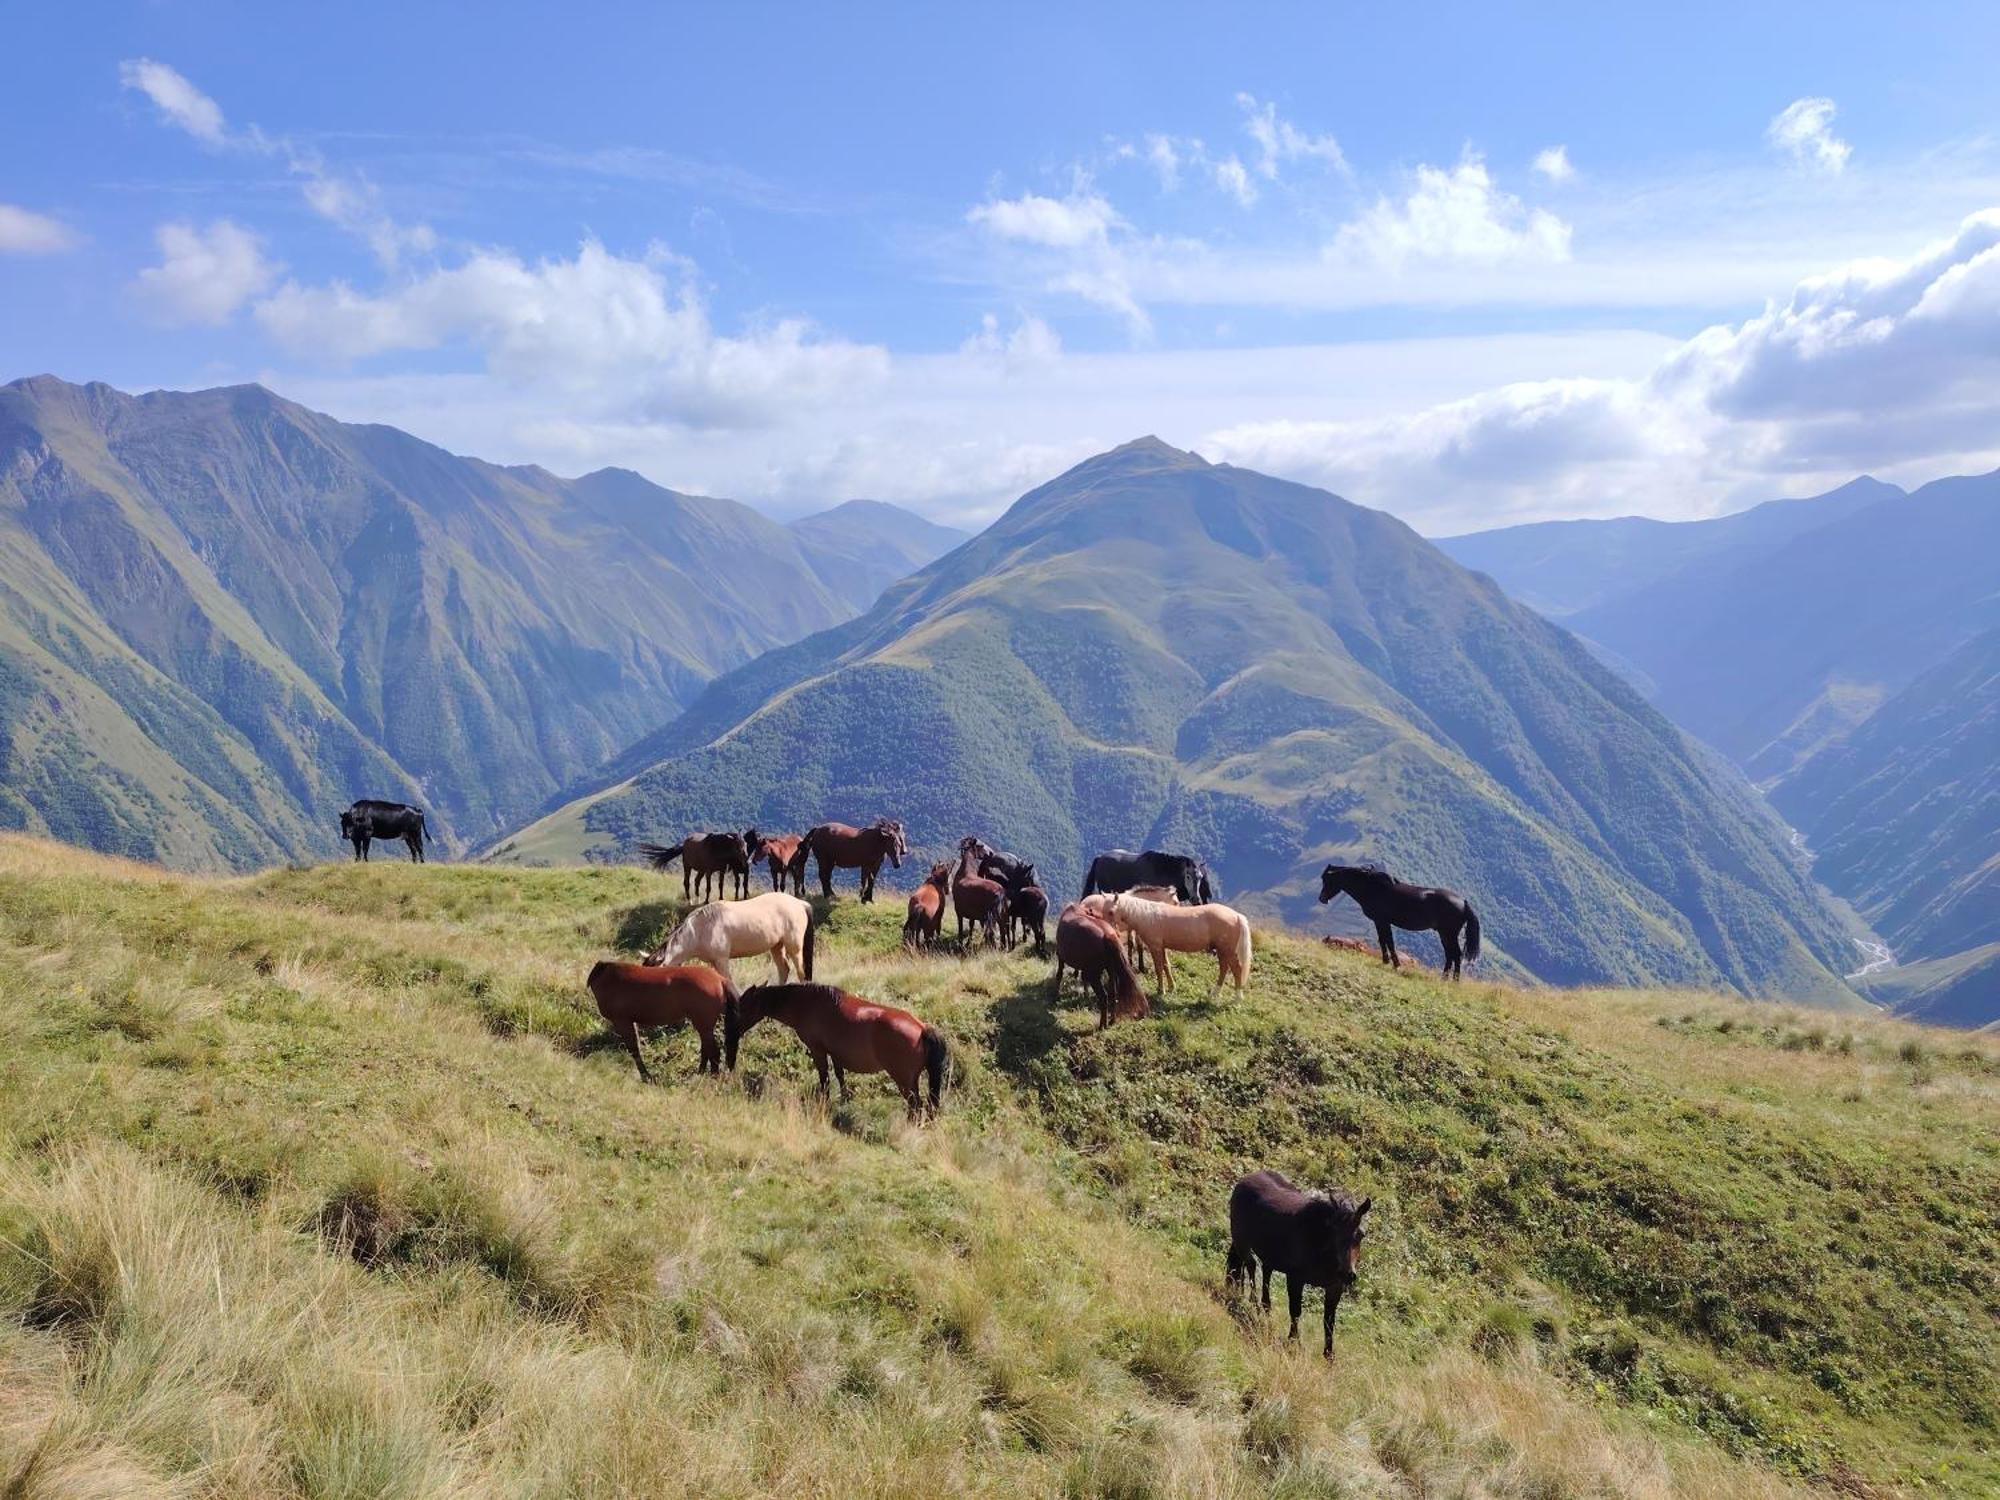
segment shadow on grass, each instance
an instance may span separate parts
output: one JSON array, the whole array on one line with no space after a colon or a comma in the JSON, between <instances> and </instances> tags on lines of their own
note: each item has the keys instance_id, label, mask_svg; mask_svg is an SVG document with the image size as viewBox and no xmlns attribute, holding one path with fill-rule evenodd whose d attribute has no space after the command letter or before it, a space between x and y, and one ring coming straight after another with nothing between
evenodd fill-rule
<instances>
[{"instance_id":1,"label":"shadow on grass","mask_svg":"<svg viewBox=\"0 0 2000 1500\"><path fill-rule=\"evenodd\" d=\"M614 940L620 951L643 952L657 945L668 929L676 904L668 900L652 900L638 903L617 914Z\"/></svg>"},{"instance_id":2,"label":"shadow on grass","mask_svg":"<svg viewBox=\"0 0 2000 1500\"><path fill-rule=\"evenodd\" d=\"M994 1022L994 1057L999 1069L1019 1079L1027 1079L1043 1060L1066 1044L1067 1034L1056 1016L1058 997L1052 982L1040 979L996 999L990 1012Z\"/></svg>"}]
</instances>

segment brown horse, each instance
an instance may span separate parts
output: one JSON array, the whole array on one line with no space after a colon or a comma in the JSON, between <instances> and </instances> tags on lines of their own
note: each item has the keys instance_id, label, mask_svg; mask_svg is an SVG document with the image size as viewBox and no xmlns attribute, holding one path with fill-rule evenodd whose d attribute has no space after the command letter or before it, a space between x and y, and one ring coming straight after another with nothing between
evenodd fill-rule
<instances>
[{"instance_id":1,"label":"brown horse","mask_svg":"<svg viewBox=\"0 0 2000 1500\"><path fill-rule=\"evenodd\" d=\"M598 962L586 980L602 1015L633 1056L642 1082L650 1078L640 1048L637 1028L692 1026L700 1042L699 1072L719 1072L721 1055L716 1036L717 1023L723 1018L725 1004L734 1000L738 991L721 974L706 966L660 967L618 962Z\"/></svg>"},{"instance_id":2,"label":"brown horse","mask_svg":"<svg viewBox=\"0 0 2000 1500\"><path fill-rule=\"evenodd\" d=\"M863 830L841 823L818 824L804 836L804 850L817 860L823 898L833 898L832 874L838 869L855 868L860 871L860 901L872 902L877 873L885 859L896 869L907 852L907 839L901 822L883 817Z\"/></svg>"},{"instance_id":3,"label":"brown horse","mask_svg":"<svg viewBox=\"0 0 2000 1500\"><path fill-rule=\"evenodd\" d=\"M762 861L767 864L774 891L784 891L789 883L792 894L803 897L806 860L803 854L804 840L800 835L766 836L751 828L743 836L749 858L752 863Z\"/></svg>"},{"instance_id":4,"label":"brown horse","mask_svg":"<svg viewBox=\"0 0 2000 1500\"><path fill-rule=\"evenodd\" d=\"M1009 928L1008 946L1013 947L1012 929L1017 923L1023 935L1033 934L1035 958L1041 959L1047 956L1046 918L1048 913L1048 899L1045 891L1036 884L1028 883L1009 889L1006 900L1007 924Z\"/></svg>"},{"instance_id":5,"label":"brown horse","mask_svg":"<svg viewBox=\"0 0 2000 1500\"><path fill-rule=\"evenodd\" d=\"M1064 907L1058 918L1055 946L1056 955L1055 992L1060 997L1064 967L1074 968L1098 1000L1100 1030L1116 1019L1141 1019L1150 1014L1150 1006L1125 955L1121 934L1107 921L1097 918L1076 902Z\"/></svg>"},{"instance_id":6,"label":"brown horse","mask_svg":"<svg viewBox=\"0 0 2000 1500\"><path fill-rule=\"evenodd\" d=\"M678 857L683 865L684 900L708 899L711 889L722 899L727 899L726 889L722 884L723 876L733 877L736 897L740 899L748 895L749 855L742 835L731 832L711 832L691 835L674 847L641 842L636 849L656 870L666 871Z\"/></svg>"},{"instance_id":7,"label":"brown horse","mask_svg":"<svg viewBox=\"0 0 2000 1500\"><path fill-rule=\"evenodd\" d=\"M974 873L975 851L962 847L961 862L953 883L952 894L959 943L964 944L968 925L982 929L989 946L997 941L999 924L1005 912L1006 888L997 881Z\"/></svg>"},{"instance_id":8,"label":"brown horse","mask_svg":"<svg viewBox=\"0 0 2000 1500\"><path fill-rule=\"evenodd\" d=\"M934 864L928 877L908 899L908 912L903 931L905 948L934 946L940 937L945 904L949 897L952 871L948 863Z\"/></svg>"},{"instance_id":9,"label":"brown horse","mask_svg":"<svg viewBox=\"0 0 2000 1500\"><path fill-rule=\"evenodd\" d=\"M1316 1285L1325 1290L1323 1355L1331 1360L1336 1310L1344 1295L1355 1286L1365 1230L1362 1222L1372 1206L1372 1198L1337 1192L1326 1195L1304 1192L1275 1170L1251 1172L1234 1184L1229 1205L1230 1230L1225 1283L1232 1287L1240 1279L1248 1290L1253 1270L1262 1270L1262 1308L1270 1313L1270 1281L1274 1272L1286 1274L1291 1338L1297 1339L1305 1286Z\"/></svg>"},{"instance_id":10,"label":"brown horse","mask_svg":"<svg viewBox=\"0 0 2000 1500\"><path fill-rule=\"evenodd\" d=\"M740 1039L766 1016L793 1028L813 1056L822 1095L829 1093L829 1063L844 1100L850 1096L846 1073L886 1072L892 1077L913 1116L922 1111L919 1083L927 1076L932 1114L938 1110L946 1079L948 1051L943 1034L907 1011L876 1003L829 985L795 984L755 985L725 1002L724 1031L729 1066L734 1069Z\"/></svg>"}]
</instances>

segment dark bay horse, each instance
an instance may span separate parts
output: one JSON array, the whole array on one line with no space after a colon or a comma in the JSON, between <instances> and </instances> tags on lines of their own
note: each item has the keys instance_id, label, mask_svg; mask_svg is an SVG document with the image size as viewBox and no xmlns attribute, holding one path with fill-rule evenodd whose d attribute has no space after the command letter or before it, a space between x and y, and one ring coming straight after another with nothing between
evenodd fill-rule
<instances>
[{"instance_id":1,"label":"dark bay horse","mask_svg":"<svg viewBox=\"0 0 2000 1500\"><path fill-rule=\"evenodd\" d=\"M725 1003L724 1032L729 1066L734 1070L740 1038L766 1016L793 1028L811 1053L818 1073L820 1093L829 1093L829 1064L845 1100L850 1095L846 1073L886 1072L893 1078L913 1117L922 1111L919 1083L928 1078L931 1113L937 1112L946 1081L948 1049L942 1033L905 1010L876 1003L829 985L795 983L752 986Z\"/></svg>"},{"instance_id":2,"label":"dark bay horse","mask_svg":"<svg viewBox=\"0 0 2000 1500\"><path fill-rule=\"evenodd\" d=\"M598 962L586 981L602 1015L633 1056L642 1082L650 1078L638 1043L637 1028L692 1026L700 1040L699 1072L719 1073L721 1056L717 1040L717 1026L723 1017L725 1005L738 995L734 986L717 971L705 965L657 966L615 962Z\"/></svg>"},{"instance_id":3,"label":"dark bay horse","mask_svg":"<svg viewBox=\"0 0 2000 1500\"><path fill-rule=\"evenodd\" d=\"M1046 955L1045 925L1048 908L1047 894L1037 885L1035 864L1014 855L994 849L975 836L968 836L959 843L962 857L969 854L977 858L977 876L998 882L1004 889L1004 903L1001 914L1001 937L1005 946L1012 950L1017 940L1017 927L1034 933L1036 957Z\"/></svg>"},{"instance_id":4,"label":"dark bay horse","mask_svg":"<svg viewBox=\"0 0 2000 1500\"><path fill-rule=\"evenodd\" d=\"M1183 905L1207 905L1216 899L1206 865L1192 857L1149 850L1142 853L1114 849L1098 855L1091 863L1081 895L1088 896L1097 893L1122 893L1141 885L1161 885L1173 889Z\"/></svg>"},{"instance_id":5,"label":"dark bay horse","mask_svg":"<svg viewBox=\"0 0 2000 1500\"><path fill-rule=\"evenodd\" d=\"M962 848L961 862L952 884L952 902L957 921L957 938L962 945L969 925L982 930L989 945L997 940L999 925L1006 910L1006 889L1000 882L974 873L974 850Z\"/></svg>"},{"instance_id":6,"label":"dark bay horse","mask_svg":"<svg viewBox=\"0 0 2000 1500\"><path fill-rule=\"evenodd\" d=\"M1109 1026L1114 1019L1140 1019L1150 1014L1150 1006L1126 956L1121 936L1113 926L1073 903L1059 913L1055 941L1056 963L1053 986L1059 998L1065 966L1075 969L1098 1001L1100 1030Z\"/></svg>"},{"instance_id":7,"label":"dark bay horse","mask_svg":"<svg viewBox=\"0 0 2000 1500\"><path fill-rule=\"evenodd\" d=\"M749 853L742 835L732 832L710 832L691 835L674 847L641 842L636 850L657 870L666 871L677 858L683 863L684 900L708 899L711 892L719 899L729 898L724 878L733 880L737 899L748 896Z\"/></svg>"},{"instance_id":8,"label":"dark bay horse","mask_svg":"<svg viewBox=\"0 0 2000 1500\"><path fill-rule=\"evenodd\" d=\"M1463 959L1478 960L1481 949L1481 924L1469 902L1450 890L1419 887L1395 879L1378 869L1328 864L1323 872L1319 903L1328 903L1344 892L1352 896L1366 918L1375 925L1382 962L1400 967L1392 929L1438 931L1444 953L1444 977L1462 977ZM1462 953L1459 940L1461 929L1466 937Z\"/></svg>"},{"instance_id":9,"label":"dark bay horse","mask_svg":"<svg viewBox=\"0 0 2000 1500\"><path fill-rule=\"evenodd\" d=\"M774 891L784 891L789 883L792 894L803 897L806 865L803 836L797 835L766 836L753 828L746 831L743 836L750 862L766 862Z\"/></svg>"},{"instance_id":10,"label":"dark bay horse","mask_svg":"<svg viewBox=\"0 0 2000 1500\"><path fill-rule=\"evenodd\" d=\"M908 899L908 909L903 931L904 946L908 948L928 947L936 944L940 936L943 917L950 891L952 871L949 863L934 864L928 877Z\"/></svg>"},{"instance_id":11,"label":"dark bay horse","mask_svg":"<svg viewBox=\"0 0 2000 1500\"><path fill-rule=\"evenodd\" d=\"M877 873L885 859L896 869L909 848L902 822L883 817L863 830L841 823L818 824L804 836L804 851L817 860L823 896L830 900L833 894L832 873L841 868L857 868L860 872L860 901L872 902Z\"/></svg>"},{"instance_id":12,"label":"dark bay horse","mask_svg":"<svg viewBox=\"0 0 2000 1500\"><path fill-rule=\"evenodd\" d=\"M1320 1286L1325 1292L1323 1355L1330 1360L1337 1305L1358 1279L1358 1260L1364 1236L1362 1221L1372 1205L1372 1198L1355 1199L1344 1193L1324 1195L1303 1192L1275 1171L1258 1171L1241 1178L1232 1189L1229 1208L1230 1237L1225 1280L1232 1287L1240 1278L1247 1288L1254 1269L1262 1269L1262 1309L1270 1311L1270 1282L1273 1271L1286 1275L1290 1321L1289 1337L1297 1339L1305 1286Z\"/></svg>"},{"instance_id":13,"label":"dark bay horse","mask_svg":"<svg viewBox=\"0 0 2000 1500\"><path fill-rule=\"evenodd\" d=\"M1037 959L1047 957L1047 940L1045 927L1048 911L1048 898L1045 891L1032 881L1033 866L1029 865L1028 882L1009 889L1006 894L1005 921L1007 945L1014 946L1016 925L1023 936L1032 934Z\"/></svg>"},{"instance_id":14,"label":"dark bay horse","mask_svg":"<svg viewBox=\"0 0 2000 1500\"><path fill-rule=\"evenodd\" d=\"M353 844L355 860L368 861L370 842L375 839L402 838L406 844L413 862L426 862L424 845L428 832L423 811L412 806L371 799L359 799L343 812L340 819L343 839Z\"/></svg>"},{"instance_id":15,"label":"dark bay horse","mask_svg":"<svg viewBox=\"0 0 2000 1500\"><path fill-rule=\"evenodd\" d=\"M959 844L961 856L969 851L977 858L976 874L1010 886L1021 883L1032 883L1033 865L1017 856L992 848L976 836L968 835Z\"/></svg>"}]
</instances>

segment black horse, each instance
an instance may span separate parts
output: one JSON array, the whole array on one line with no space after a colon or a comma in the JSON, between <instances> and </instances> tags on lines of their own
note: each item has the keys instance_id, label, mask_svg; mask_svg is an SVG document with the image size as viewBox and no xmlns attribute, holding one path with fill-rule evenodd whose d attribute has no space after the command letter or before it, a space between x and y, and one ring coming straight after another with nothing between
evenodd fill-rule
<instances>
[{"instance_id":1,"label":"black horse","mask_svg":"<svg viewBox=\"0 0 2000 1500\"><path fill-rule=\"evenodd\" d=\"M1120 893L1145 884L1174 888L1183 905L1208 904L1216 899L1206 865L1192 857L1149 850L1142 853L1114 849L1097 855L1089 869L1082 893L1083 897L1100 892Z\"/></svg>"},{"instance_id":2,"label":"black horse","mask_svg":"<svg viewBox=\"0 0 2000 1500\"><path fill-rule=\"evenodd\" d=\"M414 862L426 862L425 843L427 828L423 811L412 806L371 799L360 799L341 814L342 837L354 846L354 858L358 861L368 861L370 844L373 839L403 838Z\"/></svg>"},{"instance_id":3,"label":"black horse","mask_svg":"<svg viewBox=\"0 0 2000 1500\"><path fill-rule=\"evenodd\" d=\"M1240 1278L1247 1287L1254 1270L1262 1270L1261 1304L1267 1314L1270 1309L1270 1282L1273 1271L1286 1274L1291 1338L1297 1338L1305 1286L1314 1285L1325 1290L1323 1355L1330 1360L1337 1305L1358 1279L1358 1259L1365 1233L1362 1221L1372 1205L1372 1197L1357 1200L1344 1193L1325 1195L1303 1192L1278 1172L1265 1170L1246 1175L1234 1185L1229 1204L1230 1232L1225 1281L1232 1286Z\"/></svg>"},{"instance_id":4,"label":"black horse","mask_svg":"<svg viewBox=\"0 0 2000 1500\"><path fill-rule=\"evenodd\" d=\"M1380 869L1329 864L1324 870L1319 901L1324 905L1344 892L1352 896L1366 917L1376 926L1382 962L1400 966L1392 929L1435 930L1439 934L1445 957L1444 976L1462 978L1463 959L1478 960L1481 949L1481 923L1466 899L1449 890L1420 887L1396 880ZM1462 953L1459 940L1462 929L1466 938Z\"/></svg>"},{"instance_id":5,"label":"black horse","mask_svg":"<svg viewBox=\"0 0 2000 1500\"><path fill-rule=\"evenodd\" d=\"M1034 866L1017 856L995 849L975 836L969 835L962 839L959 846L961 853L973 852L977 860L976 874L1010 887L1033 882Z\"/></svg>"}]
</instances>

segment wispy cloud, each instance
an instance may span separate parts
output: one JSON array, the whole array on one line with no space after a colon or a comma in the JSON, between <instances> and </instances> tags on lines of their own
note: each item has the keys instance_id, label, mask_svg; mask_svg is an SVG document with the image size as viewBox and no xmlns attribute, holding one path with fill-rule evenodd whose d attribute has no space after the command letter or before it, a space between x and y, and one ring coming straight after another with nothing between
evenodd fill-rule
<instances>
[{"instance_id":1,"label":"wispy cloud","mask_svg":"<svg viewBox=\"0 0 2000 1500\"><path fill-rule=\"evenodd\" d=\"M1317 161L1329 169L1345 172L1348 165L1338 141L1330 134L1311 135L1279 116L1276 105L1245 92L1238 94L1236 102L1244 115L1244 128L1258 148L1256 168L1264 179L1276 181L1282 164L1297 161Z\"/></svg>"},{"instance_id":2,"label":"wispy cloud","mask_svg":"<svg viewBox=\"0 0 2000 1500\"><path fill-rule=\"evenodd\" d=\"M0 202L0 254L29 255L48 255L70 250L81 244L81 236L60 220L13 205Z\"/></svg>"},{"instance_id":3,"label":"wispy cloud","mask_svg":"<svg viewBox=\"0 0 2000 1500\"><path fill-rule=\"evenodd\" d=\"M1838 174L1846 168L1852 147L1833 133L1832 125L1837 112L1834 101L1824 97L1805 97L1791 103L1771 121L1766 134L1768 142L1796 162L1830 174Z\"/></svg>"}]
</instances>

